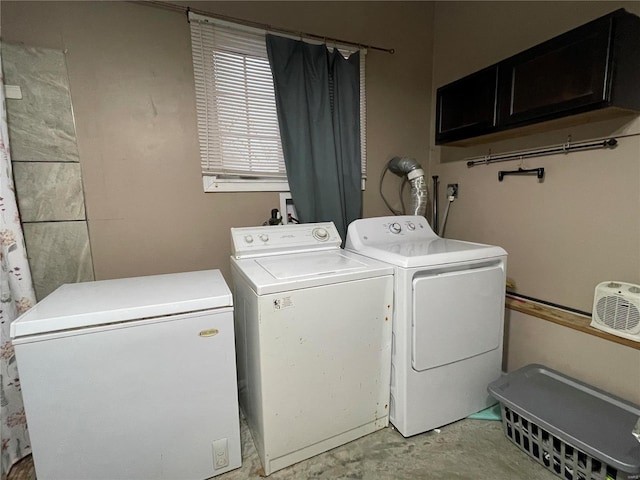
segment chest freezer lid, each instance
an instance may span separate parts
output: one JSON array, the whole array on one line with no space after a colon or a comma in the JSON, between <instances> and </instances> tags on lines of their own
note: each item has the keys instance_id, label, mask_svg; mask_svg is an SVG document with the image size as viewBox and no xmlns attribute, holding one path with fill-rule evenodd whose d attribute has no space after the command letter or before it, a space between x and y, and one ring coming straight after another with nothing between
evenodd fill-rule
<instances>
[{"instance_id":1,"label":"chest freezer lid","mask_svg":"<svg viewBox=\"0 0 640 480\"><path fill-rule=\"evenodd\" d=\"M70 329L76 329L93 326L196 311L233 306L231 293L219 270L200 271L68 284L61 286L11 324L11 337L15 338Z\"/></svg>"}]
</instances>

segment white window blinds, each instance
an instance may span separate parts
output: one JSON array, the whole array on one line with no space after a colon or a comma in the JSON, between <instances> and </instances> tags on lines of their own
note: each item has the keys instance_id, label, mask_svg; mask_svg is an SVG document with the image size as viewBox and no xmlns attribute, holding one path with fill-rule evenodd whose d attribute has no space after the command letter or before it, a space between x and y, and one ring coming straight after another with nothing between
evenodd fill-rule
<instances>
[{"instance_id":1,"label":"white window blinds","mask_svg":"<svg viewBox=\"0 0 640 480\"><path fill-rule=\"evenodd\" d=\"M278 125L272 77L267 55L264 34L238 29L191 14L192 49L196 90L198 127L202 173L221 176L276 177L286 180L286 172L283 158Z\"/></svg>"},{"instance_id":2,"label":"white window blinds","mask_svg":"<svg viewBox=\"0 0 640 480\"><path fill-rule=\"evenodd\" d=\"M212 185L219 187L221 182L246 183L251 182L257 185L251 188L238 187L239 190L288 190L279 131L272 76L266 50L265 31L203 16L189 12L196 95L197 118L202 172L206 191ZM366 131L365 58L366 50L362 49L360 59L360 87L361 157L362 179L366 179ZM356 48L339 45L339 49L346 57L354 52ZM232 187L219 190L233 190L237 188ZM207 178L216 180L208 183Z\"/></svg>"}]
</instances>

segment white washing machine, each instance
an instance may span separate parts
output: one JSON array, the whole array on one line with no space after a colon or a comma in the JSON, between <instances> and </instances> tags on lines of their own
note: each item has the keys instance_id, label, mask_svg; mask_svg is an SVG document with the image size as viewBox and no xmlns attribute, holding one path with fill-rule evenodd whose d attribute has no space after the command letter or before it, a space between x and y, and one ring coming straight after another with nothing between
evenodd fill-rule
<instances>
[{"instance_id":1,"label":"white washing machine","mask_svg":"<svg viewBox=\"0 0 640 480\"><path fill-rule=\"evenodd\" d=\"M241 449L234 344L232 293L218 270L202 271L69 284L60 287L11 324L11 334L16 354L36 473L39 479L91 480L167 479L200 480L227 472L241 466Z\"/></svg>"},{"instance_id":2,"label":"white washing machine","mask_svg":"<svg viewBox=\"0 0 640 480\"><path fill-rule=\"evenodd\" d=\"M499 247L440 238L432 231L425 218L420 216L394 216L357 220L349 225L345 248L395 266L395 294L391 388L390 421L406 438L461 419L494 403L487 393L487 385L501 375L506 264L506 252Z\"/></svg>"},{"instance_id":3,"label":"white washing machine","mask_svg":"<svg viewBox=\"0 0 640 480\"><path fill-rule=\"evenodd\" d=\"M233 254L231 260L237 337L238 379L240 402L266 475L385 427L388 423L393 287L393 269L383 263L340 249L341 239L333 223L262 227L231 228Z\"/></svg>"}]
</instances>

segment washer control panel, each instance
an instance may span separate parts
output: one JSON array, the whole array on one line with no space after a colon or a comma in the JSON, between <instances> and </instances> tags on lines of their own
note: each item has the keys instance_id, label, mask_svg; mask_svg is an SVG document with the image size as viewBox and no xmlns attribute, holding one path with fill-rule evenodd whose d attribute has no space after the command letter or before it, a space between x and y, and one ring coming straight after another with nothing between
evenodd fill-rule
<instances>
[{"instance_id":1,"label":"washer control panel","mask_svg":"<svg viewBox=\"0 0 640 480\"><path fill-rule=\"evenodd\" d=\"M339 249L341 244L341 238L335 226L331 221L321 223L293 224L270 226L231 228L232 255L236 258L245 258L278 254L294 253L318 250Z\"/></svg>"}]
</instances>

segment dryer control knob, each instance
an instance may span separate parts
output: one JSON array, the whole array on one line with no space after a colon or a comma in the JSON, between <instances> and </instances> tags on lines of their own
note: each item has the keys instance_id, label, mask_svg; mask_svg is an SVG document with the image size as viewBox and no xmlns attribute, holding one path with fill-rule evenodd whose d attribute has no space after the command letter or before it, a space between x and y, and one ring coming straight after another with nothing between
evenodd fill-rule
<instances>
[{"instance_id":1,"label":"dryer control knob","mask_svg":"<svg viewBox=\"0 0 640 480\"><path fill-rule=\"evenodd\" d=\"M395 222L391 224L390 224L389 228L390 232L396 234L400 233L402 229L400 224L396 222Z\"/></svg>"},{"instance_id":2,"label":"dryer control knob","mask_svg":"<svg viewBox=\"0 0 640 480\"><path fill-rule=\"evenodd\" d=\"M329 235L328 231L324 228L319 227L314 229L313 229L312 233L313 237L319 241L326 241L329 239Z\"/></svg>"},{"instance_id":3,"label":"dryer control knob","mask_svg":"<svg viewBox=\"0 0 640 480\"><path fill-rule=\"evenodd\" d=\"M259 237L263 242L267 242L269 240L269 236L266 234L261 234Z\"/></svg>"},{"instance_id":4,"label":"dryer control knob","mask_svg":"<svg viewBox=\"0 0 640 480\"><path fill-rule=\"evenodd\" d=\"M252 236L250 235L246 235L244 238L245 242L251 244L249 243L253 243L253 239L254 240Z\"/></svg>"},{"instance_id":5,"label":"dryer control knob","mask_svg":"<svg viewBox=\"0 0 640 480\"><path fill-rule=\"evenodd\" d=\"M413 231L414 231L416 227L414 226L416 225L411 222L408 222L407 225L408 230Z\"/></svg>"}]
</instances>

